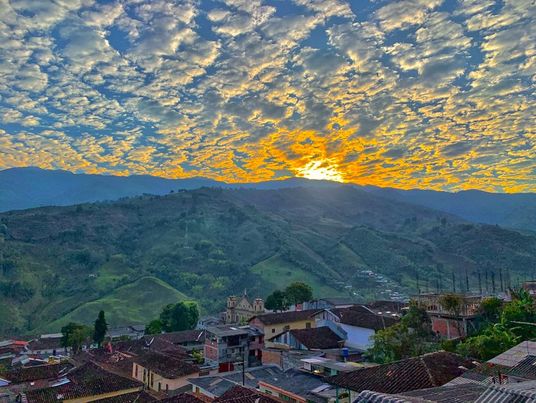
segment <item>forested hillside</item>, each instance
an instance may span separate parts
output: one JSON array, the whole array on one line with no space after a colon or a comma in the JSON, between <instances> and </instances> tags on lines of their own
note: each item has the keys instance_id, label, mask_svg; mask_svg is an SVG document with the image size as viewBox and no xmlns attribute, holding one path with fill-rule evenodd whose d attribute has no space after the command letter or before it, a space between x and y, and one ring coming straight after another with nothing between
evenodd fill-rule
<instances>
[{"instance_id":1,"label":"forested hillside","mask_svg":"<svg viewBox=\"0 0 536 403\"><path fill-rule=\"evenodd\" d=\"M164 196L143 196L116 201L61 207L47 207L0 214L0 299L0 333L19 333L52 330L69 320L92 321L101 307L109 311L112 325L144 321L155 317L162 305L185 298L198 300L203 313L214 313L223 308L227 294L242 292L246 284L249 294L263 296L292 280L307 280L315 289L317 296L351 295L359 299L410 295L418 290L451 289L453 277L457 288L492 289L492 279L496 289L532 276L536 263L536 237L495 226L471 224L451 215L422 207L382 198L354 187L341 186L329 188L294 188L271 190L237 190L203 189L178 192Z\"/></svg>"}]
</instances>

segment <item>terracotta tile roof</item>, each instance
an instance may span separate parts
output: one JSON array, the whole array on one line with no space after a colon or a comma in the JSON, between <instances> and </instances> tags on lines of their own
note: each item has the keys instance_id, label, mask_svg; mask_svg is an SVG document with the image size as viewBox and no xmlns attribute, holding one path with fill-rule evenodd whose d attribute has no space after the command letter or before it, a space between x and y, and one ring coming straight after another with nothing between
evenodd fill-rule
<instances>
[{"instance_id":1,"label":"terracotta tile roof","mask_svg":"<svg viewBox=\"0 0 536 403\"><path fill-rule=\"evenodd\" d=\"M39 380L45 380L57 378L68 371L73 368L73 365L68 363L62 363L64 364L45 365L41 365L29 367L15 369L7 372L3 377L13 383L18 383L29 382Z\"/></svg>"},{"instance_id":2,"label":"terracotta tile roof","mask_svg":"<svg viewBox=\"0 0 536 403\"><path fill-rule=\"evenodd\" d=\"M340 319L340 323L374 330L380 330L398 323L399 319L395 317L391 317L377 314L370 309L364 306L352 306L354 307L336 309L330 310Z\"/></svg>"},{"instance_id":3,"label":"terracotta tile roof","mask_svg":"<svg viewBox=\"0 0 536 403\"><path fill-rule=\"evenodd\" d=\"M149 340L153 337L156 339L160 339L175 345L185 343L191 342L193 343L197 342L202 344L205 340L205 330L190 330L174 332L166 333L161 334L152 336L145 336L144 339Z\"/></svg>"},{"instance_id":4,"label":"terracotta tile roof","mask_svg":"<svg viewBox=\"0 0 536 403\"><path fill-rule=\"evenodd\" d=\"M366 390L384 393L400 393L418 389L431 388L441 386L459 376L468 369L475 368L475 363L453 353L442 351L423 355L419 357L406 359L392 363L339 374L325 379L327 382L337 386L359 392Z\"/></svg>"},{"instance_id":5,"label":"terracotta tile roof","mask_svg":"<svg viewBox=\"0 0 536 403\"><path fill-rule=\"evenodd\" d=\"M91 396L96 396L108 393L134 389L143 387L142 383L134 380L125 378L106 371L92 363L86 363L67 374L66 379L66 383L57 386L34 390L27 392L28 401L34 403L57 402L62 400L75 399Z\"/></svg>"},{"instance_id":6,"label":"terracotta tile roof","mask_svg":"<svg viewBox=\"0 0 536 403\"><path fill-rule=\"evenodd\" d=\"M159 400L144 391L136 391L138 392L128 393L118 396L102 399L97 400L94 402L103 403L132 403L134 402L139 403L143 403L154 402Z\"/></svg>"},{"instance_id":7,"label":"terracotta tile roof","mask_svg":"<svg viewBox=\"0 0 536 403\"><path fill-rule=\"evenodd\" d=\"M171 397L160 400L159 401L159 402L172 403L204 403L204 401L188 393L183 393L176 396Z\"/></svg>"},{"instance_id":8,"label":"terracotta tile roof","mask_svg":"<svg viewBox=\"0 0 536 403\"><path fill-rule=\"evenodd\" d=\"M295 329L287 331L291 335L308 349L324 349L339 348L343 339L336 334L328 327L324 325L324 327L305 329ZM272 341L275 337L281 336L279 335L271 338Z\"/></svg>"},{"instance_id":9,"label":"terracotta tile roof","mask_svg":"<svg viewBox=\"0 0 536 403\"><path fill-rule=\"evenodd\" d=\"M238 385L231 388L219 397L212 402L216 403L280 403L281 400L274 398L260 392Z\"/></svg>"},{"instance_id":10,"label":"terracotta tile roof","mask_svg":"<svg viewBox=\"0 0 536 403\"><path fill-rule=\"evenodd\" d=\"M133 359L133 362L158 374L168 379L175 379L180 377L194 374L199 372L199 368L198 365L188 362L182 359L178 359L174 357L157 353L149 352Z\"/></svg>"},{"instance_id":11,"label":"terracotta tile roof","mask_svg":"<svg viewBox=\"0 0 536 403\"><path fill-rule=\"evenodd\" d=\"M288 323L300 321L309 319L316 313L320 312L323 310L313 309L309 309L311 310L295 311L269 313L255 316L249 320L251 321L257 319L266 325L270 325L284 323Z\"/></svg>"},{"instance_id":12,"label":"terracotta tile roof","mask_svg":"<svg viewBox=\"0 0 536 403\"><path fill-rule=\"evenodd\" d=\"M51 338L42 338L33 340L29 342L27 346L29 350L33 351L42 350L46 350L55 349L59 351L62 351L66 348L62 346L61 342L61 338L49 337Z\"/></svg>"}]
</instances>

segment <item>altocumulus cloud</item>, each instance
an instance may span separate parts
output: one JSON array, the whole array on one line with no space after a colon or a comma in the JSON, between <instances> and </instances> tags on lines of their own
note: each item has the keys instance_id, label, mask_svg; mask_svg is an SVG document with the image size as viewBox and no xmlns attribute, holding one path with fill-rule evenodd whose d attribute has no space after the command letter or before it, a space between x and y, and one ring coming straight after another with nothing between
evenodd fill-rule
<instances>
[{"instance_id":1,"label":"altocumulus cloud","mask_svg":"<svg viewBox=\"0 0 536 403\"><path fill-rule=\"evenodd\" d=\"M123 174L141 173L175 177L199 175L230 181L251 181L299 175L311 165L333 170L341 180L386 186L452 189L474 188L503 191L536 191L535 83L536 79L536 8L531 0L470 0L459 2L413 0L356 2L341 0L105 0L0 0L0 168L29 165L78 171Z\"/></svg>"}]
</instances>

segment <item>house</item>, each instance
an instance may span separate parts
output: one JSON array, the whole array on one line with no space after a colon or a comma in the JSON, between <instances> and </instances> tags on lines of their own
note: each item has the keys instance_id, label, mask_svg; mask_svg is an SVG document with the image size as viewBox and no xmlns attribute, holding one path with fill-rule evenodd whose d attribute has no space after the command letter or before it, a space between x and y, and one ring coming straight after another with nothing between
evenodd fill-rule
<instances>
[{"instance_id":1,"label":"house","mask_svg":"<svg viewBox=\"0 0 536 403\"><path fill-rule=\"evenodd\" d=\"M244 372L240 371L212 376L201 377L190 380L194 395L206 401L222 401L221 398L230 390L238 385L243 386L254 391L260 391L262 394L271 396L284 401L304 402L309 401L316 402L314 395L315 391L324 390L331 388L320 377L298 370L293 369L285 371L276 366L261 366L263 367L248 368ZM219 398L221 400L213 400Z\"/></svg>"},{"instance_id":2,"label":"house","mask_svg":"<svg viewBox=\"0 0 536 403\"><path fill-rule=\"evenodd\" d=\"M351 362L343 362L337 361L323 357L313 357L311 358L305 358L301 360L302 365L301 369L308 372L312 373L316 375L325 376L333 376L339 374L339 373L355 371L356 369L365 368L364 364L359 364Z\"/></svg>"},{"instance_id":3,"label":"house","mask_svg":"<svg viewBox=\"0 0 536 403\"><path fill-rule=\"evenodd\" d=\"M230 296L227 300L227 306L225 314L225 324L243 324L248 322L253 316L265 313L264 302L261 298L257 298L252 301L250 301L245 291L242 297Z\"/></svg>"},{"instance_id":4,"label":"house","mask_svg":"<svg viewBox=\"0 0 536 403\"><path fill-rule=\"evenodd\" d=\"M31 340L27 345L26 348L27 353L37 355L41 357L46 357L59 355L63 355L67 356L71 354L72 350L71 347L62 347L62 339L63 335L60 333L58 334L45 334L36 339Z\"/></svg>"},{"instance_id":5,"label":"house","mask_svg":"<svg viewBox=\"0 0 536 403\"><path fill-rule=\"evenodd\" d=\"M222 326L208 327L206 331L204 349L204 356L207 363L217 365L219 372L233 371L236 365L240 366L243 364L247 367L261 365L262 361L262 350L264 343L264 335L260 330L252 326L243 326L221 325Z\"/></svg>"},{"instance_id":6,"label":"house","mask_svg":"<svg viewBox=\"0 0 536 403\"><path fill-rule=\"evenodd\" d=\"M432 322L432 330L437 334L447 339L455 339L461 337L465 337L478 328L476 322L478 318L478 310L483 297L478 295L454 294L460 298L460 306L455 310L449 310L441 304L443 296L447 294L437 293L430 294L422 294L415 297L419 305L424 307Z\"/></svg>"},{"instance_id":7,"label":"house","mask_svg":"<svg viewBox=\"0 0 536 403\"><path fill-rule=\"evenodd\" d=\"M398 394L419 389L432 388L442 386L457 377L467 370L476 367L475 363L456 354L441 351L423 355L418 357L401 360L393 363L376 366L338 374L332 377L326 378L326 382L335 385L338 401L342 403L354 402L360 393L366 390L389 394Z\"/></svg>"},{"instance_id":8,"label":"house","mask_svg":"<svg viewBox=\"0 0 536 403\"><path fill-rule=\"evenodd\" d=\"M304 329L293 329L285 331L271 338L266 343L266 347L280 347L301 350L317 350L338 348L342 347L344 343L344 339L337 334L328 327L324 325L323 327Z\"/></svg>"},{"instance_id":9,"label":"house","mask_svg":"<svg viewBox=\"0 0 536 403\"><path fill-rule=\"evenodd\" d=\"M128 325L126 326L116 327L108 329L106 333L106 338L112 341L130 339L139 339L143 337L145 333L145 325Z\"/></svg>"},{"instance_id":10,"label":"house","mask_svg":"<svg viewBox=\"0 0 536 403\"><path fill-rule=\"evenodd\" d=\"M395 324L399 321L399 316L392 314L380 314L363 305L357 305L347 308L325 310L316 313L314 316L318 326L324 325L329 326L335 325L334 332L339 333L336 328L341 329L345 336L345 346L363 351L370 347L372 343L372 337L378 331L386 328Z\"/></svg>"},{"instance_id":11,"label":"house","mask_svg":"<svg viewBox=\"0 0 536 403\"><path fill-rule=\"evenodd\" d=\"M330 297L328 298L322 298L311 301L304 302L301 306L303 310L318 309L316 310L326 309L345 308L350 307L356 304L355 300L351 298L345 297Z\"/></svg>"},{"instance_id":12,"label":"house","mask_svg":"<svg viewBox=\"0 0 536 403\"><path fill-rule=\"evenodd\" d=\"M2 340L4 341L0 341L0 356L9 355L15 355L19 354L24 351L28 342L20 340Z\"/></svg>"},{"instance_id":13,"label":"house","mask_svg":"<svg viewBox=\"0 0 536 403\"><path fill-rule=\"evenodd\" d=\"M260 380L258 387L259 391L278 398L285 401L300 403L317 402L319 398L314 395L318 392L322 392L332 388L330 385L324 382L323 378L295 369L291 369L286 371L280 376L276 378Z\"/></svg>"},{"instance_id":14,"label":"house","mask_svg":"<svg viewBox=\"0 0 536 403\"><path fill-rule=\"evenodd\" d=\"M150 389L160 392L174 390L178 389L188 384L188 379L199 375L199 368L197 365L181 359L166 355L153 352L148 352L140 356L133 358L132 373L132 377L140 381Z\"/></svg>"},{"instance_id":15,"label":"house","mask_svg":"<svg viewBox=\"0 0 536 403\"><path fill-rule=\"evenodd\" d=\"M295 311L291 311L272 313L268 313L252 317L249 321L250 325L262 330L266 337L272 337L285 331L292 329L304 329L316 327L314 315L320 311L312 308L312 310Z\"/></svg>"},{"instance_id":16,"label":"house","mask_svg":"<svg viewBox=\"0 0 536 403\"><path fill-rule=\"evenodd\" d=\"M205 401L211 401L221 396L230 389L237 385L241 385L253 390L258 388L260 380L278 378L285 372L275 365L264 365L256 367L247 368L243 371L236 371L222 373L215 375L204 376L188 380L192 386L192 392L195 396L200 398Z\"/></svg>"},{"instance_id":17,"label":"house","mask_svg":"<svg viewBox=\"0 0 536 403\"><path fill-rule=\"evenodd\" d=\"M64 376L50 383L47 387L28 391L22 396L22 400L27 399L28 402L37 403L77 402L88 402L108 398L117 397L127 394L142 391L144 385L139 381L123 377L106 371L100 367L92 363L85 363L85 364L71 371Z\"/></svg>"},{"instance_id":18,"label":"house","mask_svg":"<svg viewBox=\"0 0 536 403\"><path fill-rule=\"evenodd\" d=\"M197 350L198 351L203 351L205 340L205 330L201 329L196 329L192 330L188 330L166 333L161 334L152 336L145 336L144 339L148 341L153 338L161 340L183 348L187 351Z\"/></svg>"},{"instance_id":19,"label":"house","mask_svg":"<svg viewBox=\"0 0 536 403\"><path fill-rule=\"evenodd\" d=\"M255 390L249 389L239 385L236 385L227 390L227 391L213 401L215 403L282 403L283 401L262 393Z\"/></svg>"}]
</instances>

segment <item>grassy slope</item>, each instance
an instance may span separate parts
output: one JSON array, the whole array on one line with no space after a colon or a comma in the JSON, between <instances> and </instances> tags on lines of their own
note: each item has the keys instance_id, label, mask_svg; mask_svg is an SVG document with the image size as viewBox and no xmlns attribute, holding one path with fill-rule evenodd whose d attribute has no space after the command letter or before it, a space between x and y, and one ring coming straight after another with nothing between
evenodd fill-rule
<instances>
[{"instance_id":1,"label":"grassy slope","mask_svg":"<svg viewBox=\"0 0 536 403\"><path fill-rule=\"evenodd\" d=\"M120 287L99 299L83 304L61 318L39 329L43 331L55 331L70 322L84 323L91 324L101 310L105 310L108 323L112 326L140 323L144 324L157 317L162 307L168 304L188 299L186 295L177 291L168 284L154 277L144 277L129 284Z\"/></svg>"},{"instance_id":2,"label":"grassy slope","mask_svg":"<svg viewBox=\"0 0 536 403\"><path fill-rule=\"evenodd\" d=\"M307 282L314 290L315 297L331 297L335 296L346 295L342 290L336 289L325 284L315 275L305 271L286 261L277 254L251 267L251 271L260 275L265 283L265 292L275 289L283 289L289 284L296 281Z\"/></svg>"},{"instance_id":3,"label":"grassy slope","mask_svg":"<svg viewBox=\"0 0 536 403\"><path fill-rule=\"evenodd\" d=\"M139 312L131 300L139 291L115 294L140 277L149 277L163 281L175 290L199 302L203 312L213 313L223 309L227 295L241 293L246 287L249 294L264 297L276 287L282 287L294 280L304 280L311 283L319 296L344 295L346 285L351 285L361 298L382 297L381 291L396 284L408 293L415 292L416 272L422 283L433 287L439 277L444 289L448 288L452 272L462 281L466 268L473 289L477 288L478 270L485 269L499 277L499 269L508 270L513 281L532 274L526 269L536 267L536 238L501 228L467 223L444 213L382 199L351 188L325 190L293 189L270 191L225 191L209 189L176 193L165 197L144 196L111 203L88 204L79 206L42 208L0 214L0 221L8 230L0 239L0 334L16 334L45 328L48 324L71 318L93 320L99 308L94 301L101 301L109 311L118 310L118 315L132 323L154 317L165 303L156 300L150 312ZM389 286L363 274L368 269L389 278ZM144 305L153 303L155 296L150 292L142 301Z\"/></svg>"}]
</instances>

